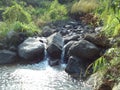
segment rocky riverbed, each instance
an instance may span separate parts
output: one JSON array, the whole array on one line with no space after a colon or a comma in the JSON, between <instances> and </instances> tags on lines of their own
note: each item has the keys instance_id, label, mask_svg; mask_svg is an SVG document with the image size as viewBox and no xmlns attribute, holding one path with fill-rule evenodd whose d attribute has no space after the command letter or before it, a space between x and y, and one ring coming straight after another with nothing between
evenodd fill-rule
<instances>
[{"instance_id":1,"label":"rocky riverbed","mask_svg":"<svg viewBox=\"0 0 120 90\"><path fill-rule=\"evenodd\" d=\"M62 64L66 64L65 71L66 72L74 78L79 78L79 77L81 74L83 78L84 77L85 71L89 64L96 60L98 58L104 53L106 49L110 47L110 43L108 39L99 35L99 33L102 28L103 27L92 27L89 25L84 25L83 23L73 20L71 21L59 21L55 23L50 23L47 25L43 27L42 32L41 34L38 34L32 37L29 37L24 33L12 31L10 31L6 37L0 42L0 64L2 65L16 63L23 64L31 64L41 62L45 57L49 58L47 62L48 62L50 66L54 66Z\"/></svg>"}]
</instances>

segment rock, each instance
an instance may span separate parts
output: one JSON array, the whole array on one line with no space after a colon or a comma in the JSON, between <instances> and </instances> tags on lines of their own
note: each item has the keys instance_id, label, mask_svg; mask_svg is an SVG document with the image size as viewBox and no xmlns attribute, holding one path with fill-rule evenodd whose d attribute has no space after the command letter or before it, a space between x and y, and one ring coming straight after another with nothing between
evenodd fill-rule
<instances>
[{"instance_id":1,"label":"rock","mask_svg":"<svg viewBox=\"0 0 120 90\"><path fill-rule=\"evenodd\" d=\"M69 49L75 41L71 41L69 42L66 44L65 44L63 48L64 52L64 62L67 63L68 63L68 59L69 57L68 53Z\"/></svg>"},{"instance_id":2,"label":"rock","mask_svg":"<svg viewBox=\"0 0 120 90\"><path fill-rule=\"evenodd\" d=\"M68 30L63 28L60 32L62 36L64 36L68 34L69 34Z\"/></svg>"},{"instance_id":3,"label":"rock","mask_svg":"<svg viewBox=\"0 0 120 90\"><path fill-rule=\"evenodd\" d=\"M81 40L77 42L76 42L73 44L72 45L69 50L69 56L75 56L80 58L84 60L84 62L88 62L86 63L91 62L94 60L99 56L100 52L99 48L97 47L93 44L85 40Z\"/></svg>"},{"instance_id":4,"label":"rock","mask_svg":"<svg viewBox=\"0 0 120 90\"><path fill-rule=\"evenodd\" d=\"M48 26L45 26L42 31L42 36L47 37L51 35L52 33L53 35L53 31L55 31Z\"/></svg>"},{"instance_id":5,"label":"rock","mask_svg":"<svg viewBox=\"0 0 120 90\"><path fill-rule=\"evenodd\" d=\"M4 48L4 44L2 43L0 43L0 50Z\"/></svg>"},{"instance_id":6,"label":"rock","mask_svg":"<svg viewBox=\"0 0 120 90\"><path fill-rule=\"evenodd\" d=\"M0 64L10 64L16 61L17 54L14 52L7 50L0 50Z\"/></svg>"},{"instance_id":7,"label":"rock","mask_svg":"<svg viewBox=\"0 0 120 90\"><path fill-rule=\"evenodd\" d=\"M79 78L80 74L82 76L84 76L85 72L84 64L82 62L83 60L74 56L70 56L68 62L67 67L66 65L65 71L69 74L74 78Z\"/></svg>"},{"instance_id":8,"label":"rock","mask_svg":"<svg viewBox=\"0 0 120 90\"><path fill-rule=\"evenodd\" d=\"M8 47L14 46L18 47L17 46L24 41L27 37L26 33L20 32L16 32L12 30L8 32L6 38L5 43L6 43Z\"/></svg>"},{"instance_id":9,"label":"rock","mask_svg":"<svg viewBox=\"0 0 120 90\"><path fill-rule=\"evenodd\" d=\"M21 58L25 59L25 61L31 61L32 59L32 61L40 59L40 60L43 59L44 55L44 50L45 48L43 43L38 40L40 39L30 37L27 39L22 43L18 46L18 53Z\"/></svg>"},{"instance_id":10,"label":"rock","mask_svg":"<svg viewBox=\"0 0 120 90\"><path fill-rule=\"evenodd\" d=\"M84 39L94 44L99 47L106 48L110 47L109 40L104 36L102 36L94 34L86 34L85 38Z\"/></svg>"},{"instance_id":11,"label":"rock","mask_svg":"<svg viewBox=\"0 0 120 90\"><path fill-rule=\"evenodd\" d=\"M52 66L59 65L60 61L60 59L56 59L52 60L49 60L48 62L50 66Z\"/></svg>"},{"instance_id":12,"label":"rock","mask_svg":"<svg viewBox=\"0 0 120 90\"><path fill-rule=\"evenodd\" d=\"M68 43L70 41L77 41L79 40L77 39L81 37L77 34L78 35L69 36L68 38L68 36L64 38L64 44Z\"/></svg>"},{"instance_id":13,"label":"rock","mask_svg":"<svg viewBox=\"0 0 120 90\"><path fill-rule=\"evenodd\" d=\"M67 29L73 29L73 26L71 25L65 25L64 27Z\"/></svg>"},{"instance_id":14,"label":"rock","mask_svg":"<svg viewBox=\"0 0 120 90\"><path fill-rule=\"evenodd\" d=\"M103 85L99 85L101 86L97 89L100 90L112 90L112 89L109 85L105 84L101 84Z\"/></svg>"},{"instance_id":15,"label":"rock","mask_svg":"<svg viewBox=\"0 0 120 90\"><path fill-rule=\"evenodd\" d=\"M48 45L47 50L48 54L51 59L49 60L57 60L55 59L59 60L61 57L62 50L63 46L63 42L64 42L62 37L59 33L55 33L49 37L48 38Z\"/></svg>"}]
</instances>

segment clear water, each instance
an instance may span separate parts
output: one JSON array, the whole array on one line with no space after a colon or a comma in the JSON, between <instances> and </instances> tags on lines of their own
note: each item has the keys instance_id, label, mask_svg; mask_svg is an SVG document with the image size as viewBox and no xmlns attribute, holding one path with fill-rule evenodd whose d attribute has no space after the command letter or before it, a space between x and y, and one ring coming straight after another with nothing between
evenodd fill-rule
<instances>
[{"instance_id":1,"label":"clear water","mask_svg":"<svg viewBox=\"0 0 120 90\"><path fill-rule=\"evenodd\" d=\"M14 65L4 66L0 66L0 90L92 90L90 85L87 84L83 82L72 80L72 78L68 76L68 74L64 72L65 65L61 65L53 67L50 67L47 60L45 60L37 64L27 65Z\"/></svg>"}]
</instances>

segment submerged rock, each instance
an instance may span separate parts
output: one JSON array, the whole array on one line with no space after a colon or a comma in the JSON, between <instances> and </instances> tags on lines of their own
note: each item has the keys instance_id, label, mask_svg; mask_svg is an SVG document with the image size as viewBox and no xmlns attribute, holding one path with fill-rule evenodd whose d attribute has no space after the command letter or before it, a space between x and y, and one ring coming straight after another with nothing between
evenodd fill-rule
<instances>
[{"instance_id":1,"label":"submerged rock","mask_svg":"<svg viewBox=\"0 0 120 90\"><path fill-rule=\"evenodd\" d=\"M18 52L19 56L25 60L31 61L32 59L32 61L40 59L40 60L44 58L44 50L45 48L43 43L38 40L40 39L30 37L27 39L22 43L18 46Z\"/></svg>"},{"instance_id":2,"label":"submerged rock","mask_svg":"<svg viewBox=\"0 0 120 90\"><path fill-rule=\"evenodd\" d=\"M14 52L7 50L0 50L0 64L10 64L16 61L17 54Z\"/></svg>"}]
</instances>

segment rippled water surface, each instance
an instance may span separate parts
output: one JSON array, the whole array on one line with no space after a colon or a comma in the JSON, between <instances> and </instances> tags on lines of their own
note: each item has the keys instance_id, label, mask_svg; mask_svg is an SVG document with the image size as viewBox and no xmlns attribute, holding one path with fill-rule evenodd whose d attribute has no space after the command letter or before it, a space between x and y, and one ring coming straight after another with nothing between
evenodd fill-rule
<instances>
[{"instance_id":1,"label":"rippled water surface","mask_svg":"<svg viewBox=\"0 0 120 90\"><path fill-rule=\"evenodd\" d=\"M42 62L41 62L37 64L27 65L18 65L0 66L0 90L92 90L89 85L85 85L84 83L79 83L81 82L74 81L69 77L68 76L64 71L65 66L63 65L58 66L54 67L50 67L47 62L47 60Z\"/></svg>"}]
</instances>

